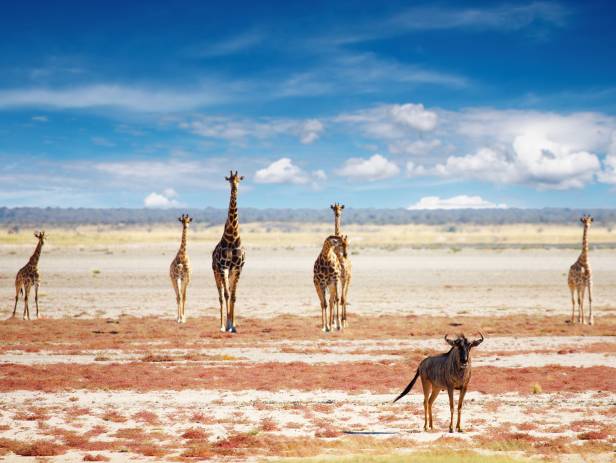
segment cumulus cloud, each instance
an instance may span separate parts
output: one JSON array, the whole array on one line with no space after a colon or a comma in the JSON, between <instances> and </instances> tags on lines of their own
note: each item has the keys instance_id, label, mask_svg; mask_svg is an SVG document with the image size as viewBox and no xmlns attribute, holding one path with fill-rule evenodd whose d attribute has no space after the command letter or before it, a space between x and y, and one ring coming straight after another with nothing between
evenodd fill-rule
<instances>
[{"instance_id":1,"label":"cumulus cloud","mask_svg":"<svg viewBox=\"0 0 616 463\"><path fill-rule=\"evenodd\" d=\"M291 159L285 157L273 162L265 168L256 171L255 176L255 182L267 184L291 184L304 185L309 184L314 187L318 186L318 183L326 180L327 176L323 170L319 170L309 173L294 164Z\"/></svg>"},{"instance_id":2,"label":"cumulus cloud","mask_svg":"<svg viewBox=\"0 0 616 463\"><path fill-rule=\"evenodd\" d=\"M160 193L153 192L148 195L144 199L144 206L147 208L168 208L179 207L181 204L174 198L177 197L177 192L171 188L167 188Z\"/></svg>"},{"instance_id":3,"label":"cumulus cloud","mask_svg":"<svg viewBox=\"0 0 616 463\"><path fill-rule=\"evenodd\" d=\"M606 155L603 161L603 170L599 173L598 178L600 182L605 183L616 185L616 130L611 137L611 142Z\"/></svg>"},{"instance_id":4,"label":"cumulus cloud","mask_svg":"<svg viewBox=\"0 0 616 463\"><path fill-rule=\"evenodd\" d=\"M398 174L401 171L397 165L379 154L375 154L369 158L351 158L345 161L343 165L337 172L338 175L360 180L376 181L392 177Z\"/></svg>"},{"instance_id":5,"label":"cumulus cloud","mask_svg":"<svg viewBox=\"0 0 616 463\"><path fill-rule=\"evenodd\" d=\"M416 203L408 207L409 210L456 209L485 209L498 208L500 209L507 208L507 204L496 204L486 200L478 196L459 195L449 198L441 198L437 196L431 196L423 197Z\"/></svg>"},{"instance_id":6,"label":"cumulus cloud","mask_svg":"<svg viewBox=\"0 0 616 463\"><path fill-rule=\"evenodd\" d=\"M211 138L218 138L237 143L242 143L249 139L266 139L282 135L296 136L302 144L311 144L319 138L324 129L323 123L316 119L299 120L270 118L253 119L241 118L234 118L222 116L199 116L190 121L180 122L180 127L200 136Z\"/></svg>"},{"instance_id":7,"label":"cumulus cloud","mask_svg":"<svg viewBox=\"0 0 616 463\"><path fill-rule=\"evenodd\" d=\"M438 116L436 112L428 110L421 104L406 103L401 105L382 105L350 113L342 114L335 118L337 122L348 124L361 130L366 136L379 139L403 139L408 137L412 131L419 132L429 132L436 128L438 121Z\"/></svg>"},{"instance_id":8,"label":"cumulus cloud","mask_svg":"<svg viewBox=\"0 0 616 463\"><path fill-rule=\"evenodd\" d=\"M441 140L437 139L431 140L416 140L410 141L406 140L398 141L389 145L388 149L391 153L407 155L416 157L428 155L437 148L442 146Z\"/></svg>"},{"instance_id":9,"label":"cumulus cloud","mask_svg":"<svg viewBox=\"0 0 616 463\"><path fill-rule=\"evenodd\" d=\"M31 117L32 120L38 122L48 122L48 116L42 115L36 115Z\"/></svg>"}]
</instances>

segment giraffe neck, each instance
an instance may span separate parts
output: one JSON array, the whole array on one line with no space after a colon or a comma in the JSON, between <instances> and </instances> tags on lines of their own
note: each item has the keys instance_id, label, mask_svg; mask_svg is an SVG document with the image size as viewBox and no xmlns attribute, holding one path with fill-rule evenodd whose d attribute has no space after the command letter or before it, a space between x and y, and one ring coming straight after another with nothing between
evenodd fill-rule
<instances>
[{"instance_id":1,"label":"giraffe neck","mask_svg":"<svg viewBox=\"0 0 616 463\"><path fill-rule=\"evenodd\" d=\"M239 221L237 205L237 186L233 184L231 187L231 192L227 218L223 238L224 240L230 243L240 244L239 225Z\"/></svg>"},{"instance_id":2,"label":"giraffe neck","mask_svg":"<svg viewBox=\"0 0 616 463\"><path fill-rule=\"evenodd\" d=\"M582 247L582 251L578 260L581 264L586 265L588 265L588 228L586 225L584 228L583 234Z\"/></svg>"},{"instance_id":3,"label":"giraffe neck","mask_svg":"<svg viewBox=\"0 0 616 463\"><path fill-rule=\"evenodd\" d=\"M184 223L182 232L180 248L178 252L178 255L183 256L187 255L186 254L186 248L187 240L188 226Z\"/></svg>"},{"instance_id":4,"label":"giraffe neck","mask_svg":"<svg viewBox=\"0 0 616 463\"><path fill-rule=\"evenodd\" d=\"M43 243L40 239L35 250L31 257L30 256L29 264L36 266L37 266L40 256Z\"/></svg>"},{"instance_id":5,"label":"giraffe neck","mask_svg":"<svg viewBox=\"0 0 616 463\"><path fill-rule=\"evenodd\" d=\"M341 215L337 214L335 214L335 233L333 233L337 236L341 236Z\"/></svg>"},{"instance_id":6,"label":"giraffe neck","mask_svg":"<svg viewBox=\"0 0 616 463\"><path fill-rule=\"evenodd\" d=\"M324 243L322 250L322 254L321 252L323 258L327 259L334 246L334 243L329 239L327 239Z\"/></svg>"}]
</instances>

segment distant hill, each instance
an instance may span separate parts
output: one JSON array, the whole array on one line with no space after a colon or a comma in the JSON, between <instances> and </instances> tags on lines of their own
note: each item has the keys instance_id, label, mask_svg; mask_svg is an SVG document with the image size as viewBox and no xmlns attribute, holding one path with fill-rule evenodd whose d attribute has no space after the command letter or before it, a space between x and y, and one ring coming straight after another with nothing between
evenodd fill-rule
<instances>
[{"instance_id":1,"label":"distant hill","mask_svg":"<svg viewBox=\"0 0 616 463\"><path fill-rule=\"evenodd\" d=\"M616 209L591 209L585 210L557 208L533 209L488 209L426 210L388 209L355 209L347 207L344 212L344 224L431 224L435 225L452 224L479 224L483 225L521 223L546 224L574 224L583 213L591 213L597 222L605 224L616 224ZM118 209L72 208L34 208L28 207L12 208L0 207L0 226L6 227L17 226L37 226L46 225L67 226L83 224L108 225L132 225L173 223L177 217L183 213L189 213L195 221L214 225L224 223L227 213L226 209L209 208L201 209ZM239 211L242 223L256 222L321 223L332 221L332 213L330 209L270 209L244 208Z\"/></svg>"}]
</instances>

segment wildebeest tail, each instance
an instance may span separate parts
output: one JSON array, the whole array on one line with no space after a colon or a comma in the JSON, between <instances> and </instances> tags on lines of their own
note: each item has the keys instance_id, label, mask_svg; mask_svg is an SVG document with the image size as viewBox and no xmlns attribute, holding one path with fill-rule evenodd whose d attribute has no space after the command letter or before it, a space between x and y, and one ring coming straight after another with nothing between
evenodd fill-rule
<instances>
[{"instance_id":1,"label":"wildebeest tail","mask_svg":"<svg viewBox=\"0 0 616 463\"><path fill-rule=\"evenodd\" d=\"M416 381L419 376L419 369L417 369L416 373L412 380L408 385L397 398L393 401L394 403L403 397L410 392Z\"/></svg>"}]
</instances>

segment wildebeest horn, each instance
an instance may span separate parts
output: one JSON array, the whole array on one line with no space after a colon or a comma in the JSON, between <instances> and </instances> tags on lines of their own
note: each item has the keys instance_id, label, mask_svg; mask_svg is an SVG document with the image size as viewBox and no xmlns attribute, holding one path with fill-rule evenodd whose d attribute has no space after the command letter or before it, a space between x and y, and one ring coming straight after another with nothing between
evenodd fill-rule
<instances>
[{"instance_id":1,"label":"wildebeest horn","mask_svg":"<svg viewBox=\"0 0 616 463\"><path fill-rule=\"evenodd\" d=\"M484 338L483 334L480 331L479 333L480 339L475 339L471 344L471 346L477 346L483 342Z\"/></svg>"}]
</instances>

